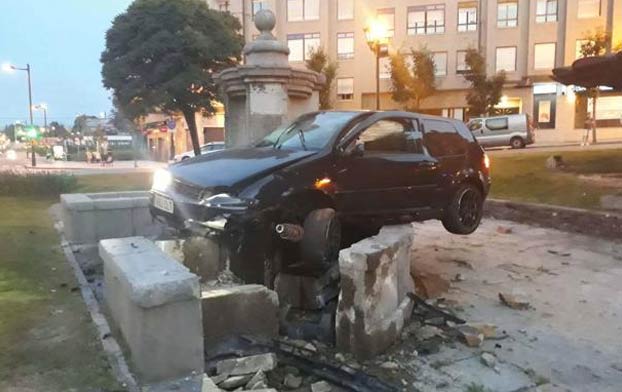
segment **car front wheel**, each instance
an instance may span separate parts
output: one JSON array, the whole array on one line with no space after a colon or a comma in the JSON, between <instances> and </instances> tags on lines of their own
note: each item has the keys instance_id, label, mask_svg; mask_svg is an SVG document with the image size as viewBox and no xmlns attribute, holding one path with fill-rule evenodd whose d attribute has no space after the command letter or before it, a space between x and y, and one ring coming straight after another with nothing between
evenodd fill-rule
<instances>
[{"instance_id":1,"label":"car front wheel","mask_svg":"<svg viewBox=\"0 0 622 392\"><path fill-rule=\"evenodd\" d=\"M525 146L525 144L522 138L518 137L515 137L511 139L510 144L513 149L517 149L524 148Z\"/></svg>"},{"instance_id":2,"label":"car front wheel","mask_svg":"<svg viewBox=\"0 0 622 392\"><path fill-rule=\"evenodd\" d=\"M465 183L460 186L452 198L448 206L442 219L442 223L446 230L454 234L458 234L463 235L470 234L476 230L481 220L483 213L483 198L482 193L474 184Z\"/></svg>"},{"instance_id":3,"label":"car front wheel","mask_svg":"<svg viewBox=\"0 0 622 392\"><path fill-rule=\"evenodd\" d=\"M300 244L301 256L304 262L308 265L312 265L316 267L329 264L337 260L340 248L341 238L341 226L334 209L328 208L312 210L306 217L304 221L304 233L303 238Z\"/></svg>"}]
</instances>

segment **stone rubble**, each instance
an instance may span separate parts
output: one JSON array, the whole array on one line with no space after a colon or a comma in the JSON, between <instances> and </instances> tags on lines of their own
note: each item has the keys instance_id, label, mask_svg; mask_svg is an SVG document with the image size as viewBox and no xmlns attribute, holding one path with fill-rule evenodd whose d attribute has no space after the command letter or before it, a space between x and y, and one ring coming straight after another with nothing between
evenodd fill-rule
<instances>
[{"instance_id":1,"label":"stone rubble","mask_svg":"<svg viewBox=\"0 0 622 392\"><path fill-rule=\"evenodd\" d=\"M264 372L273 370L277 364L276 354L270 353L268 354L263 354L224 360L217 363L217 374L225 374L234 376L237 375L244 375L259 372L259 371Z\"/></svg>"},{"instance_id":2,"label":"stone rubble","mask_svg":"<svg viewBox=\"0 0 622 392\"><path fill-rule=\"evenodd\" d=\"M499 298L502 303L506 306L518 310L526 310L530 308L530 304L527 300L515 295L507 293L499 293Z\"/></svg>"}]
</instances>

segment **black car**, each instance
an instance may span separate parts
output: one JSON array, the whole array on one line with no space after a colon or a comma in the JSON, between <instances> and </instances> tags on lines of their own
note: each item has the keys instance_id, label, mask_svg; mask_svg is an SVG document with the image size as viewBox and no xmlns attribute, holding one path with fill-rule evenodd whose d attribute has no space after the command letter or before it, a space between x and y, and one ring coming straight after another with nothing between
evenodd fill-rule
<instances>
[{"instance_id":1,"label":"black car","mask_svg":"<svg viewBox=\"0 0 622 392\"><path fill-rule=\"evenodd\" d=\"M439 219L450 233L471 234L480 224L483 203L490 186L488 158L464 124L456 120L407 112L321 111L302 115L290 125L276 130L253 146L223 150L183 161L155 174L152 192L152 214L165 219L171 226L205 235L217 235L224 239L231 253L253 255L257 264L255 277L245 276L246 280L257 281L265 261L284 249L296 260L308 265L321 265L335 260L349 233L370 234L384 224Z\"/></svg>"}]
</instances>

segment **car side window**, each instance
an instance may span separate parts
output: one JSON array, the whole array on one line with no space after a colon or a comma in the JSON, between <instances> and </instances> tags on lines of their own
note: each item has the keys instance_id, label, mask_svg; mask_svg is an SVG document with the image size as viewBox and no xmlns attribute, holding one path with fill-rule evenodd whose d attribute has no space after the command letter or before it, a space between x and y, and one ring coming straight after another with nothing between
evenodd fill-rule
<instances>
[{"instance_id":1,"label":"car side window","mask_svg":"<svg viewBox=\"0 0 622 392\"><path fill-rule=\"evenodd\" d=\"M430 154L436 157L463 155L466 153L466 140L459 134L454 126L450 122L441 120L427 119L423 120L424 128L424 142Z\"/></svg>"},{"instance_id":2,"label":"car side window","mask_svg":"<svg viewBox=\"0 0 622 392\"><path fill-rule=\"evenodd\" d=\"M414 142L416 145L416 139L413 131L412 124L409 120L393 119L387 119L385 120L380 120L370 126L361 133L356 139L354 144L362 145L362 149L367 153L395 153L414 152L410 150Z\"/></svg>"},{"instance_id":3,"label":"car side window","mask_svg":"<svg viewBox=\"0 0 622 392\"><path fill-rule=\"evenodd\" d=\"M508 130L508 118L506 117L501 117L503 118L498 118L490 119L486 120L486 126L489 130L494 131Z\"/></svg>"}]
</instances>

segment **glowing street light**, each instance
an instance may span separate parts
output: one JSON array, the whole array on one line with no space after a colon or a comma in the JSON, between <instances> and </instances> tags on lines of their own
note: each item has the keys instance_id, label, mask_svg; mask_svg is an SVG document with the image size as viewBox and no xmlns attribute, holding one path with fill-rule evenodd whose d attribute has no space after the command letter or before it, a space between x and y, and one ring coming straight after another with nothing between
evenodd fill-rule
<instances>
[{"instance_id":1,"label":"glowing street light","mask_svg":"<svg viewBox=\"0 0 622 392\"><path fill-rule=\"evenodd\" d=\"M34 125L33 122L33 109L32 98L31 75L31 68L28 63L25 68L19 68L14 65L6 63L2 65L2 70L6 72L21 71L25 71L27 74L28 86L29 104L29 108L30 126ZM31 163L34 168L36 164L35 143L33 138L32 143Z\"/></svg>"},{"instance_id":2,"label":"glowing street light","mask_svg":"<svg viewBox=\"0 0 622 392\"><path fill-rule=\"evenodd\" d=\"M380 74L379 70L380 64L380 58L388 55L388 42L389 36L387 26L378 19L373 19L364 30L367 42L370 49L374 52L376 59L376 110L380 110Z\"/></svg>"}]
</instances>

